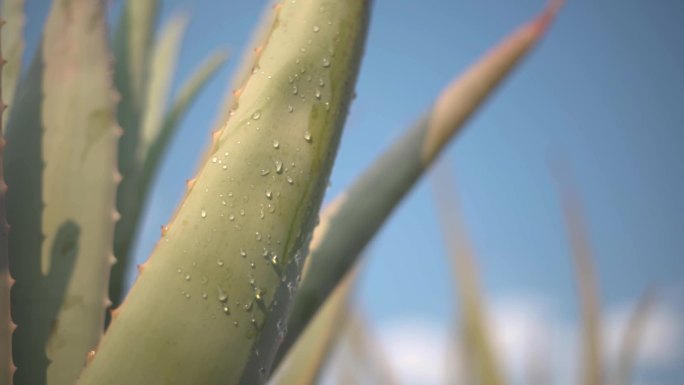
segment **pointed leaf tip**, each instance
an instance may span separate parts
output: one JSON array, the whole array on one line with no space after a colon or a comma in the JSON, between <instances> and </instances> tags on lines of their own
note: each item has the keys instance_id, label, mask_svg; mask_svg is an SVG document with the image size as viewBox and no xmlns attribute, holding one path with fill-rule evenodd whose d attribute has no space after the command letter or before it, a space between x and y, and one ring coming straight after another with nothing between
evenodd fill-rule
<instances>
[{"instance_id":1,"label":"pointed leaf tip","mask_svg":"<svg viewBox=\"0 0 684 385\"><path fill-rule=\"evenodd\" d=\"M555 19L558 13L565 3L565 0L550 0L546 7L542 12L531 24L533 30L535 35L540 35L546 32Z\"/></svg>"}]
</instances>

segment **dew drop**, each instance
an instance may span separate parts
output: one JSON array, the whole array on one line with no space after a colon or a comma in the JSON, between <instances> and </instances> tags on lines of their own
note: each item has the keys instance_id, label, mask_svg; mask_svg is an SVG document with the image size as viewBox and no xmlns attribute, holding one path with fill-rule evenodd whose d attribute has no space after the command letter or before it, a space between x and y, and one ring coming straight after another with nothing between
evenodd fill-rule
<instances>
[{"instance_id":1,"label":"dew drop","mask_svg":"<svg viewBox=\"0 0 684 385\"><path fill-rule=\"evenodd\" d=\"M263 169L260 171L260 175L262 176L265 176L269 174L270 172L270 170L268 169Z\"/></svg>"},{"instance_id":2,"label":"dew drop","mask_svg":"<svg viewBox=\"0 0 684 385\"><path fill-rule=\"evenodd\" d=\"M311 142L312 140L312 136L310 131L306 130L304 133L304 138L307 142Z\"/></svg>"},{"instance_id":3,"label":"dew drop","mask_svg":"<svg viewBox=\"0 0 684 385\"><path fill-rule=\"evenodd\" d=\"M320 27L316 25L314 26L313 27L313 32L318 32L320 31Z\"/></svg>"},{"instance_id":4,"label":"dew drop","mask_svg":"<svg viewBox=\"0 0 684 385\"><path fill-rule=\"evenodd\" d=\"M217 265L221 267L224 266L224 263L222 259L218 259L217 261Z\"/></svg>"},{"instance_id":5,"label":"dew drop","mask_svg":"<svg viewBox=\"0 0 684 385\"><path fill-rule=\"evenodd\" d=\"M275 254L274 254L271 259L271 261L273 265L277 265L278 264L278 260L279 260L277 255Z\"/></svg>"},{"instance_id":6,"label":"dew drop","mask_svg":"<svg viewBox=\"0 0 684 385\"><path fill-rule=\"evenodd\" d=\"M207 213L205 209L203 209L205 208L201 209L201 214L200 212L201 218L205 218L207 217Z\"/></svg>"},{"instance_id":7,"label":"dew drop","mask_svg":"<svg viewBox=\"0 0 684 385\"><path fill-rule=\"evenodd\" d=\"M294 183L294 180L289 176L286 177L287 182L291 185Z\"/></svg>"},{"instance_id":8,"label":"dew drop","mask_svg":"<svg viewBox=\"0 0 684 385\"><path fill-rule=\"evenodd\" d=\"M188 274L186 274L184 278L185 278L186 281L190 281L191 280L191 276L188 272Z\"/></svg>"},{"instance_id":9,"label":"dew drop","mask_svg":"<svg viewBox=\"0 0 684 385\"><path fill-rule=\"evenodd\" d=\"M240 252L240 254L243 258L247 256L247 254L245 250L243 249L241 249Z\"/></svg>"},{"instance_id":10,"label":"dew drop","mask_svg":"<svg viewBox=\"0 0 684 385\"><path fill-rule=\"evenodd\" d=\"M217 297L220 302L224 303L228 301L228 296L222 288L218 287L217 286L218 296L219 297Z\"/></svg>"},{"instance_id":11,"label":"dew drop","mask_svg":"<svg viewBox=\"0 0 684 385\"><path fill-rule=\"evenodd\" d=\"M217 157L212 157L211 161L213 162L211 163L217 163L218 160Z\"/></svg>"},{"instance_id":12,"label":"dew drop","mask_svg":"<svg viewBox=\"0 0 684 385\"><path fill-rule=\"evenodd\" d=\"M229 220L232 221L234 221L235 217L233 214L230 214L229 216Z\"/></svg>"},{"instance_id":13,"label":"dew drop","mask_svg":"<svg viewBox=\"0 0 684 385\"><path fill-rule=\"evenodd\" d=\"M275 163L275 167L276 173L281 174L283 170L283 165L281 161L277 160L275 160L274 163Z\"/></svg>"},{"instance_id":14,"label":"dew drop","mask_svg":"<svg viewBox=\"0 0 684 385\"><path fill-rule=\"evenodd\" d=\"M319 99L320 101L321 97L321 91L318 89L315 90L315 95L316 99Z\"/></svg>"},{"instance_id":15,"label":"dew drop","mask_svg":"<svg viewBox=\"0 0 684 385\"><path fill-rule=\"evenodd\" d=\"M186 292L185 294L185 298L188 299L192 298L191 297L191 294Z\"/></svg>"},{"instance_id":16,"label":"dew drop","mask_svg":"<svg viewBox=\"0 0 684 385\"><path fill-rule=\"evenodd\" d=\"M178 274L182 273L182 269L180 268L179 267L176 271L178 272L176 273L180 273Z\"/></svg>"},{"instance_id":17,"label":"dew drop","mask_svg":"<svg viewBox=\"0 0 684 385\"><path fill-rule=\"evenodd\" d=\"M272 199L273 196L272 191L267 189L265 192L265 194L266 198L271 199Z\"/></svg>"},{"instance_id":18,"label":"dew drop","mask_svg":"<svg viewBox=\"0 0 684 385\"><path fill-rule=\"evenodd\" d=\"M257 241L261 241L262 237L261 233L257 231L255 234Z\"/></svg>"},{"instance_id":19,"label":"dew drop","mask_svg":"<svg viewBox=\"0 0 684 385\"><path fill-rule=\"evenodd\" d=\"M326 68L330 67L331 63L329 59L324 57L321 62L323 67Z\"/></svg>"},{"instance_id":20,"label":"dew drop","mask_svg":"<svg viewBox=\"0 0 684 385\"><path fill-rule=\"evenodd\" d=\"M239 325L238 321L234 321L233 324L235 327L238 327Z\"/></svg>"},{"instance_id":21,"label":"dew drop","mask_svg":"<svg viewBox=\"0 0 684 385\"><path fill-rule=\"evenodd\" d=\"M202 292L202 298L206 300L207 298L208 300L208 294L204 292L203 294Z\"/></svg>"},{"instance_id":22,"label":"dew drop","mask_svg":"<svg viewBox=\"0 0 684 385\"><path fill-rule=\"evenodd\" d=\"M261 116L261 112L260 110L256 110L251 116L252 119L255 120L259 120Z\"/></svg>"},{"instance_id":23,"label":"dew drop","mask_svg":"<svg viewBox=\"0 0 684 385\"><path fill-rule=\"evenodd\" d=\"M288 110L291 114L294 110L294 109L292 105L288 105Z\"/></svg>"},{"instance_id":24,"label":"dew drop","mask_svg":"<svg viewBox=\"0 0 684 385\"><path fill-rule=\"evenodd\" d=\"M273 146L276 150L277 149L280 147L279 141L276 139L274 139L273 142Z\"/></svg>"},{"instance_id":25,"label":"dew drop","mask_svg":"<svg viewBox=\"0 0 684 385\"><path fill-rule=\"evenodd\" d=\"M231 314L230 313L230 308L229 310L228 306L223 306L223 312L227 315Z\"/></svg>"},{"instance_id":26,"label":"dew drop","mask_svg":"<svg viewBox=\"0 0 684 385\"><path fill-rule=\"evenodd\" d=\"M298 89L296 85L293 85L292 89L292 93L295 95L299 94L298 93Z\"/></svg>"}]
</instances>

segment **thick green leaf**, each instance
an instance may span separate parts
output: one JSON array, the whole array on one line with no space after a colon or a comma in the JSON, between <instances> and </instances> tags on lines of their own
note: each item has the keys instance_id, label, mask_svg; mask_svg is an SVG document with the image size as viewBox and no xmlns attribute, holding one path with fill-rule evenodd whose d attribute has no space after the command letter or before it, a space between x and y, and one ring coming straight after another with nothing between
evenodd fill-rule
<instances>
[{"instance_id":1,"label":"thick green leaf","mask_svg":"<svg viewBox=\"0 0 684 385\"><path fill-rule=\"evenodd\" d=\"M117 127L115 121L115 100L111 76L111 54L108 47L104 2L88 0L59 0L54 2L48 18L40 51L26 82L19 90L16 105L8 126L7 178L12 187L8 196L8 218L13 227L10 249L10 265L18 281L13 293L13 314L19 327L14 338L18 370L15 376L16 383L73 384L85 363L87 353L97 344L103 328L109 270L112 262L111 244L113 235Z\"/></svg>"},{"instance_id":2,"label":"thick green leaf","mask_svg":"<svg viewBox=\"0 0 684 385\"><path fill-rule=\"evenodd\" d=\"M280 349L278 357L283 357L332 290L355 262L358 256L402 198L412 187L444 146L457 132L502 80L538 41L552 20L560 3L555 1L540 17L515 32L447 88L437 100L429 113L376 161L340 199L340 206L330 223L328 234L310 254L311 272L300 286L288 324L288 334Z\"/></svg>"},{"instance_id":3,"label":"thick green leaf","mask_svg":"<svg viewBox=\"0 0 684 385\"><path fill-rule=\"evenodd\" d=\"M9 269L8 242L8 232L9 228L6 219L6 198L7 186L4 181L3 152L6 143L2 134L4 125L4 115L5 111L3 90L5 82L3 77L0 77L0 119L0 154L0 385L11 385L13 375L15 370L12 359L12 333L15 326L12 321L11 315L10 298L10 292L13 281ZM4 72L7 66L3 54L3 38L6 26L0 25L0 75L4 75Z\"/></svg>"},{"instance_id":4,"label":"thick green leaf","mask_svg":"<svg viewBox=\"0 0 684 385\"><path fill-rule=\"evenodd\" d=\"M24 7L24 0L3 0L1 5L0 14L0 18L4 21L2 37L3 57L6 61L3 67L2 76L3 94L3 102L11 108L13 104L16 86L20 78L24 45L23 31L25 22ZM5 127L10 113L5 112L2 117L2 127Z\"/></svg>"},{"instance_id":5,"label":"thick green leaf","mask_svg":"<svg viewBox=\"0 0 684 385\"><path fill-rule=\"evenodd\" d=\"M300 258L306 255L308 242L327 183L353 90L363 48L370 2L366 0L312 0L284 3L274 11L279 13L267 42L259 52L258 69L248 79L237 102L237 107L223 129L215 134L206 158L181 205L150 258L141 268L141 274L107 330L94 358L80 378L80 385L262 384L266 381L277 346L275 342L284 331L286 313L301 270Z\"/></svg>"}]
</instances>

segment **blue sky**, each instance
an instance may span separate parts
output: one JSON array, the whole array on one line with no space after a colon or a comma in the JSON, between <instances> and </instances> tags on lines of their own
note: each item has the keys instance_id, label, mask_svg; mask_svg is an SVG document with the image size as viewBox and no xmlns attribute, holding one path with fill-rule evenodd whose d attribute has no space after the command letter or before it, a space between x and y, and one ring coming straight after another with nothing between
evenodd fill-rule
<instances>
[{"instance_id":1,"label":"blue sky","mask_svg":"<svg viewBox=\"0 0 684 385\"><path fill-rule=\"evenodd\" d=\"M668 305L680 312L684 305L684 137L684 44L684 2L677 0L643 1L637 0L569 0L556 23L542 43L445 151L442 161L451 163L456 173L465 220L476 251L486 291L493 302L510 297L542 298L559 320L572 324L578 317L575 281L558 198L547 164L549 154L561 153L571 167L575 185L583 200L606 308L615 308L634 301L649 285L658 284ZM430 106L437 94L453 78L502 37L544 7L542 0L426 0L420 1L376 0L364 59L354 101L338 155L327 200L344 190L379 154ZM399 207L369 249L367 265L358 296L370 319L380 327L396 319L416 317L446 326L453 316L451 277L429 184L425 178ZM254 26L267 1L171 0L164 2L163 19L180 10L189 12L191 17L180 59L177 79L186 79L202 58L218 47L229 49L233 58L202 95L184 122L161 171L136 254L143 261L159 237L159 226L166 222L181 197L186 179L192 177L215 122L219 105ZM681 353L679 363L644 380L653 383L684 382ZM29 41L35 43L45 8L29 0Z\"/></svg>"}]
</instances>

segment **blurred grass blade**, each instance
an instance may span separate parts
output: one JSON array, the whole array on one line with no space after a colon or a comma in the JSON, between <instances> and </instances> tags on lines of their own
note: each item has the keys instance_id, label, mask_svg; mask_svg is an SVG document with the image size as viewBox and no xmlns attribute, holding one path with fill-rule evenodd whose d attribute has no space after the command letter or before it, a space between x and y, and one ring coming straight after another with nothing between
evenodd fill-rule
<instances>
[{"instance_id":1,"label":"blurred grass blade","mask_svg":"<svg viewBox=\"0 0 684 385\"><path fill-rule=\"evenodd\" d=\"M452 262L454 280L457 290L455 298L458 298L464 345L464 369L472 374L477 383L485 385L500 385L505 383L503 373L498 363L490 337L492 333L488 330L485 310L485 300L481 292L474 252L470 244L463 222L453 170L445 162L433 179L432 177L436 199L437 214L440 220L441 228Z\"/></svg>"},{"instance_id":2,"label":"blurred grass blade","mask_svg":"<svg viewBox=\"0 0 684 385\"><path fill-rule=\"evenodd\" d=\"M7 186L4 180L4 174L3 153L5 145L5 140L3 135L4 119L0 119L0 385L10 385L13 383L12 378L15 370L12 359L12 334L15 327L11 317L10 292L13 282L9 269L8 244L8 235L9 227L6 221L6 207L5 209ZM4 71L7 65L3 55L3 38L6 26L4 20L0 20L0 75L4 75ZM4 118L5 111L4 98L4 77L0 76L0 118Z\"/></svg>"},{"instance_id":3,"label":"blurred grass blade","mask_svg":"<svg viewBox=\"0 0 684 385\"><path fill-rule=\"evenodd\" d=\"M555 0L544 13L512 34L446 89L435 103L432 109L423 119L380 158L348 191L340 209L331 221L329 234L317 248L312 248L310 269L315 272L307 276L298 290L288 326L288 334L279 352L279 358L283 357L328 295L354 263L360 253L398 203L411 188L443 147L477 108L543 35L558 9L560 2Z\"/></svg>"},{"instance_id":4,"label":"blurred grass blade","mask_svg":"<svg viewBox=\"0 0 684 385\"><path fill-rule=\"evenodd\" d=\"M570 172L564 163L558 161L550 164L553 175L557 183L572 255L574 261L583 323L583 346L580 359L582 363L581 383L588 385L599 385L603 383L602 372L603 368L600 326L600 294L598 277L594 267L589 238L584 217L584 211L580 200L570 181Z\"/></svg>"},{"instance_id":5,"label":"blurred grass blade","mask_svg":"<svg viewBox=\"0 0 684 385\"><path fill-rule=\"evenodd\" d=\"M79 379L79 385L113 385L262 384L267 381L287 313L302 269L301 258L307 254L309 238L314 227L348 110L363 50L371 1L363 0L336 2L325 0L282 2L275 10L278 19L264 44L256 52L261 71L250 76L237 100L236 108L224 128L212 134L212 142L195 180L188 182L188 192L147 262L140 267L141 273L122 306L114 312L113 319L92 360Z\"/></svg>"},{"instance_id":6,"label":"blurred grass blade","mask_svg":"<svg viewBox=\"0 0 684 385\"><path fill-rule=\"evenodd\" d=\"M5 60L2 73L3 99L4 104L11 108L13 105L15 90L21 74L22 58L25 42L24 44L23 31L25 22L24 5L24 0L4 0L0 2L0 17L5 23L2 27L2 43L3 51L2 55ZM2 114L2 128L6 126L10 111L7 111Z\"/></svg>"},{"instance_id":7,"label":"blurred grass blade","mask_svg":"<svg viewBox=\"0 0 684 385\"><path fill-rule=\"evenodd\" d=\"M643 338L645 327L649 318L653 312L657 297L654 290L648 290L640 299L629 320L622 341L619 353L619 359L617 369L615 385L625 385L632 384L633 372L635 365L640 344Z\"/></svg>"},{"instance_id":8,"label":"blurred grass blade","mask_svg":"<svg viewBox=\"0 0 684 385\"><path fill-rule=\"evenodd\" d=\"M140 142L137 149L137 160L140 164L144 163L149 149L159 135L163 125L164 114L167 104L169 91L175 70L184 33L188 20L187 15L176 15L163 28L152 52L146 90L146 101L142 119Z\"/></svg>"},{"instance_id":9,"label":"blurred grass blade","mask_svg":"<svg viewBox=\"0 0 684 385\"><path fill-rule=\"evenodd\" d=\"M270 382L271 385L288 385L292 384L305 385L313 385L317 383L321 372L332 350L336 346L342 331L341 325L350 312L350 298L357 279L357 269L354 269L343 279L331 294L321 309L274 373Z\"/></svg>"},{"instance_id":10,"label":"blurred grass blade","mask_svg":"<svg viewBox=\"0 0 684 385\"><path fill-rule=\"evenodd\" d=\"M365 363L370 369L374 379L374 383L385 385L397 385L399 384L385 354L379 345L375 333L371 331L366 319L359 308L352 309L347 327L351 347L355 357Z\"/></svg>"}]
</instances>

